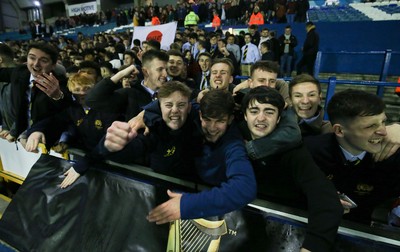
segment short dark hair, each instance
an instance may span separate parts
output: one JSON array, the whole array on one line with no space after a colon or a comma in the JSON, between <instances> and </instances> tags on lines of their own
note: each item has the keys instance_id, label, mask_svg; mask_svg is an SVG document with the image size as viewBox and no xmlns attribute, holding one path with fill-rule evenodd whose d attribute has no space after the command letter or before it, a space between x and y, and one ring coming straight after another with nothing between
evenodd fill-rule
<instances>
[{"instance_id":1,"label":"short dark hair","mask_svg":"<svg viewBox=\"0 0 400 252\"><path fill-rule=\"evenodd\" d=\"M210 58L211 61L212 57L210 53L208 52L203 52L199 54L198 53L197 60L199 60L201 56L206 56L206 57Z\"/></svg>"},{"instance_id":2,"label":"short dark hair","mask_svg":"<svg viewBox=\"0 0 400 252\"><path fill-rule=\"evenodd\" d=\"M128 55L130 55L134 60L135 64L138 64L140 61L138 58L136 53L132 50L125 50L123 54L123 56Z\"/></svg>"},{"instance_id":3,"label":"short dark hair","mask_svg":"<svg viewBox=\"0 0 400 252\"><path fill-rule=\"evenodd\" d=\"M217 37L217 34L214 32L213 32L209 34L209 39L216 37Z\"/></svg>"},{"instance_id":4,"label":"short dark hair","mask_svg":"<svg viewBox=\"0 0 400 252\"><path fill-rule=\"evenodd\" d=\"M261 42L260 47L266 47L269 51L271 48L270 43L267 41L263 41L265 42Z\"/></svg>"},{"instance_id":5,"label":"short dark hair","mask_svg":"<svg viewBox=\"0 0 400 252\"><path fill-rule=\"evenodd\" d=\"M97 73L97 76L101 76L101 72L100 67L98 63L93 61L82 61L79 65L79 69L81 69L90 68L95 69L96 73Z\"/></svg>"},{"instance_id":6,"label":"short dark hair","mask_svg":"<svg viewBox=\"0 0 400 252\"><path fill-rule=\"evenodd\" d=\"M134 39L133 42L134 46L139 46L139 48L141 43L139 39Z\"/></svg>"},{"instance_id":7,"label":"short dark hair","mask_svg":"<svg viewBox=\"0 0 400 252\"><path fill-rule=\"evenodd\" d=\"M253 24L248 27L248 28L258 30L258 26L255 24Z\"/></svg>"},{"instance_id":8,"label":"short dark hair","mask_svg":"<svg viewBox=\"0 0 400 252\"><path fill-rule=\"evenodd\" d=\"M72 65L66 68L66 73L78 73L79 69L79 67L75 65Z\"/></svg>"},{"instance_id":9,"label":"short dark hair","mask_svg":"<svg viewBox=\"0 0 400 252\"><path fill-rule=\"evenodd\" d=\"M201 45L202 48L206 48L206 42L201 40L200 40L196 42L200 45Z\"/></svg>"},{"instance_id":10,"label":"short dark hair","mask_svg":"<svg viewBox=\"0 0 400 252\"><path fill-rule=\"evenodd\" d=\"M375 94L371 94L365 91L350 89L348 89L334 94L329 103L328 102L327 112L332 125L336 123L344 123L350 121L354 119L358 116L369 116L378 115L384 112L385 108L385 104L383 100Z\"/></svg>"},{"instance_id":11,"label":"short dark hair","mask_svg":"<svg viewBox=\"0 0 400 252\"><path fill-rule=\"evenodd\" d=\"M177 81L167 81L159 88L158 93L158 98L164 98L168 97L173 93L178 91L179 92L185 97L187 97L189 101L191 94L191 90L188 86L181 82Z\"/></svg>"},{"instance_id":12,"label":"short dark hair","mask_svg":"<svg viewBox=\"0 0 400 252\"><path fill-rule=\"evenodd\" d=\"M55 64L57 63L58 55L58 50L52 45L46 42L39 42L35 43L32 43L28 45L28 53L32 48L40 50L49 55L51 60L53 64Z\"/></svg>"},{"instance_id":13,"label":"short dark hair","mask_svg":"<svg viewBox=\"0 0 400 252\"><path fill-rule=\"evenodd\" d=\"M181 48L181 47L178 43L174 42L175 43L171 43L170 48L170 50L180 50Z\"/></svg>"},{"instance_id":14,"label":"short dark hair","mask_svg":"<svg viewBox=\"0 0 400 252\"><path fill-rule=\"evenodd\" d=\"M221 118L227 115L233 115L235 105L234 100L231 93L223 90L215 89L216 90L211 90L204 95L200 102L200 110L203 117L210 118Z\"/></svg>"},{"instance_id":15,"label":"short dark hair","mask_svg":"<svg viewBox=\"0 0 400 252\"><path fill-rule=\"evenodd\" d=\"M252 102L257 101L262 104L270 104L278 108L278 116L280 116L285 106L285 102L282 96L276 89L264 86L260 86L250 90L244 97L242 101L241 108L243 113L246 114L246 111L248 107Z\"/></svg>"},{"instance_id":16,"label":"short dark hair","mask_svg":"<svg viewBox=\"0 0 400 252\"><path fill-rule=\"evenodd\" d=\"M101 62L99 65L100 68L106 68L112 72L113 71L113 67L111 63L109 62Z\"/></svg>"},{"instance_id":17,"label":"short dark hair","mask_svg":"<svg viewBox=\"0 0 400 252\"><path fill-rule=\"evenodd\" d=\"M147 45L151 47L152 49L156 50L160 50L161 46L160 42L159 42L156 40L149 40L148 42L147 40Z\"/></svg>"},{"instance_id":18,"label":"short dark hair","mask_svg":"<svg viewBox=\"0 0 400 252\"><path fill-rule=\"evenodd\" d=\"M191 38L193 38L197 40L198 38L198 34L194 32L193 32L191 33L190 33L188 37Z\"/></svg>"},{"instance_id":19,"label":"short dark hair","mask_svg":"<svg viewBox=\"0 0 400 252\"><path fill-rule=\"evenodd\" d=\"M312 76L308 74L302 74L295 76L289 83L289 94L291 97L292 93L293 87L299 84L303 83L308 82L312 83L316 85L318 90L318 93L321 94L321 85L319 81L315 78Z\"/></svg>"},{"instance_id":20,"label":"short dark hair","mask_svg":"<svg viewBox=\"0 0 400 252\"><path fill-rule=\"evenodd\" d=\"M277 32L273 30L269 32L269 34L271 37L275 37L276 33Z\"/></svg>"},{"instance_id":21,"label":"short dark hair","mask_svg":"<svg viewBox=\"0 0 400 252\"><path fill-rule=\"evenodd\" d=\"M227 45L227 43L226 39L219 39L218 42L221 42L225 45Z\"/></svg>"},{"instance_id":22,"label":"short dark hair","mask_svg":"<svg viewBox=\"0 0 400 252\"><path fill-rule=\"evenodd\" d=\"M125 52L124 50L123 56L128 55L135 59L137 58L135 53L131 50L126 50Z\"/></svg>"},{"instance_id":23,"label":"short dark hair","mask_svg":"<svg viewBox=\"0 0 400 252\"><path fill-rule=\"evenodd\" d=\"M264 60L263 60L255 62L251 67L250 74L250 76L252 76L255 70L259 69L263 71L275 73L279 73L279 64L274 61Z\"/></svg>"},{"instance_id":24,"label":"short dark hair","mask_svg":"<svg viewBox=\"0 0 400 252\"><path fill-rule=\"evenodd\" d=\"M84 57L88 55L92 55L95 56L96 54L94 50L92 49L85 49L82 53L81 55Z\"/></svg>"},{"instance_id":25,"label":"short dark hair","mask_svg":"<svg viewBox=\"0 0 400 252\"><path fill-rule=\"evenodd\" d=\"M151 50L145 52L142 56L142 65L145 65L149 63L154 59L158 59L165 62L168 62L169 56L164 52L156 50L151 49Z\"/></svg>"},{"instance_id":26,"label":"short dark hair","mask_svg":"<svg viewBox=\"0 0 400 252\"><path fill-rule=\"evenodd\" d=\"M180 51L176 50L170 50L167 52L168 56L177 56L182 58L183 60L184 58L184 57L182 53Z\"/></svg>"}]
</instances>

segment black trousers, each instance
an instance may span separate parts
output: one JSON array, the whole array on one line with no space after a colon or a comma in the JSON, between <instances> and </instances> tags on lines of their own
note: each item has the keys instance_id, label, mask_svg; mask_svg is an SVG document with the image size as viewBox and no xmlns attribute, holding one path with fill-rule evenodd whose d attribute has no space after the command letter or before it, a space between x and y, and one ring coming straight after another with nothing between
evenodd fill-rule
<instances>
[{"instance_id":1,"label":"black trousers","mask_svg":"<svg viewBox=\"0 0 400 252\"><path fill-rule=\"evenodd\" d=\"M305 72L312 76L314 75L314 67L316 58L316 54L311 54L313 55L303 55L299 62L298 62L296 67L297 71L297 75L301 74L301 73ZM305 70L307 71L304 71Z\"/></svg>"}]
</instances>

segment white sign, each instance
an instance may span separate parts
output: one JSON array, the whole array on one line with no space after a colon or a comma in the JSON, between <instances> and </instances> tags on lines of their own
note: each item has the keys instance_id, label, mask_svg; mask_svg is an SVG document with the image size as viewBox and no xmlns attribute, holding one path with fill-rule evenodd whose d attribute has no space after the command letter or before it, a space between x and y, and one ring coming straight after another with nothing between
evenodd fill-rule
<instances>
[{"instance_id":1,"label":"white sign","mask_svg":"<svg viewBox=\"0 0 400 252\"><path fill-rule=\"evenodd\" d=\"M35 153L27 152L18 141L16 145L15 143L10 143L3 139L0 139L0 157L3 167L4 171L8 171L21 177L25 178L28 174L30 170L33 165L39 158L41 154L39 153Z\"/></svg>"},{"instance_id":2,"label":"white sign","mask_svg":"<svg viewBox=\"0 0 400 252\"><path fill-rule=\"evenodd\" d=\"M88 14L93 13L97 13L97 6L96 1L92 1L94 2L82 3L83 4L68 5L68 10L69 16L74 16L85 13Z\"/></svg>"},{"instance_id":3,"label":"white sign","mask_svg":"<svg viewBox=\"0 0 400 252\"><path fill-rule=\"evenodd\" d=\"M170 45L174 42L175 35L177 28L177 22L172 22L170 23L153 26L135 26L134 29L132 41L131 48L133 47L133 40L138 39L142 42L145 41L153 40L157 40L161 44L161 48L165 50L169 50Z\"/></svg>"}]
</instances>

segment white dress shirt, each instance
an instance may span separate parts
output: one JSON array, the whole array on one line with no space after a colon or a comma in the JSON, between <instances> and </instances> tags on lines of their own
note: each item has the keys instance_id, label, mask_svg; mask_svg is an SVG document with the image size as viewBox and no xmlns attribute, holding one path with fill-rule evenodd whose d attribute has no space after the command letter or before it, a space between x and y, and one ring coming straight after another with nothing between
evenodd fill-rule
<instances>
[{"instance_id":1,"label":"white dress shirt","mask_svg":"<svg viewBox=\"0 0 400 252\"><path fill-rule=\"evenodd\" d=\"M257 46L251 43L248 43L242 47L242 53L241 64L249 64L254 63L262 58L261 57L261 56ZM246 46L248 46L247 54L246 59L243 59L244 53Z\"/></svg>"}]
</instances>

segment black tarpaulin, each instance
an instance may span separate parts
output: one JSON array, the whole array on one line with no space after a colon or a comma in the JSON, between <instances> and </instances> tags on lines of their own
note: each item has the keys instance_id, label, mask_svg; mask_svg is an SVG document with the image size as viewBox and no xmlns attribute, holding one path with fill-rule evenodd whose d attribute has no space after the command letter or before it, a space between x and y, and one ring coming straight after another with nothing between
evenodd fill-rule
<instances>
[{"instance_id":1,"label":"black tarpaulin","mask_svg":"<svg viewBox=\"0 0 400 252\"><path fill-rule=\"evenodd\" d=\"M0 251L5 251L4 242L21 251L143 251L158 252L167 250L169 225L157 225L146 220L147 213L154 207L167 199L166 188L174 189L172 184L146 178L133 174L126 170L122 172L113 166L100 164L90 168L87 173L66 189L61 189L59 185L63 178L63 174L71 165L68 161L43 154L32 168L24 183L15 195L0 221ZM258 209L247 207L245 209L214 218L209 218L210 221L224 221L216 230L209 230L202 233L210 233L211 241L204 242L205 246L200 249L186 250L184 251L206 251L211 245L219 247L219 251L297 251L301 246L305 233L305 224L268 213ZM339 235L335 247L335 251L399 251L393 246L357 237ZM192 238L181 241L182 246L192 247L190 243L201 243ZM204 229L208 224L194 223ZM179 190L185 189L176 185Z\"/></svg>"},{"instance_id":2,"label":"black tarpaulin","mask_svg":"<svg viewBox=\"0 0 400 252\"><path fill-rule=\"evenodd\" d=\"M24 251L162 251L166 249L168 225L157 225L147 222L146 215L155 204L155 194L153 186L141 182L134 183L129 179L99 170L90 170L70 187L62 190L59 185L63 178L62 174L71 166L67 161L45 155L44 154L32 168L24 183L18 191L0 221L0 233L1 239L18 249Z\"/></svg>"}]
</instances>

